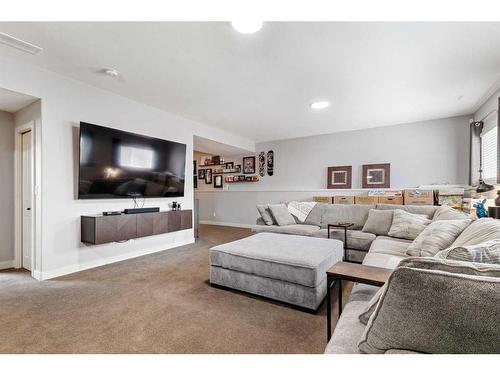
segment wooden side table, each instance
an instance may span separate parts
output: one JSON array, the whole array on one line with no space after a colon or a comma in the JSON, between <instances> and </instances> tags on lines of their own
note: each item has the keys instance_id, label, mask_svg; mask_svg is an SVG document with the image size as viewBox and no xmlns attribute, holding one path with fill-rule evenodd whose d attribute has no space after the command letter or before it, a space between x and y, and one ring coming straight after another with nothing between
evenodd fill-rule
<instances>
[{"instance_id":1,"label":"wooden side table","mask_svg":"<svg viewBox=\"0 0 500 375\"><path fill-rule=\"evenodd\" d=\"M327 226L328 238L331 238L330 235L331 228L343 228L344 230L344 254L343 259L344 261L348 261L347 252L348 247L347 240L347 229L355 224L351 223L340 223L338 224L328 224Z\"/></svg>"},{"instance_id":2,"label":"wooden side table","mask_svg":"<svg viewBox=\"0 0 500 375\"><path fill-rule=\"evenodd\" d=\"M393 270L384 268L370 266L347 262L338 262L327 271L327 294L326 298L327 306L327 343L331 337L331 288L338 282L338 294L339 316L342 314L342 280L350 281L365 284L382 287L387 281Z\"/></svg>"},{"instance_id":3,"label":"wooden side table","mask_svg":"<svg viewBox=\"0 0 500 375\"><path fill-rule=\"evenodd\" d=\"M492 206L488 207L488 216L492 218L500 219L500 206Z\"/></svg>"}]
</instances>

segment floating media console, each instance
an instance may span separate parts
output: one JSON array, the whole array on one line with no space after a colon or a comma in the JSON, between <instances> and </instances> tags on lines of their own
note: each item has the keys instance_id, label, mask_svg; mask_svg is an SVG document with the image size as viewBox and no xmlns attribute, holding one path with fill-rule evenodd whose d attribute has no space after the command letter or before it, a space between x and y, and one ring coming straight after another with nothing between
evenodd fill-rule
<instances>
[{"instance_id":1,"label":"floating media console","mask_svg":"<svg viewBox=\"0 0 500 375\"><path fill-rule=\"evenodd\" d=\"M144 237L184 230L192 228L192 210L181 210L179 211L169 211L142 213L125 215L113 215L107 216L101 215L85 216L81 216L81 242L89 244L100 244L123 241Z\"/></svg>"}]
</instances>

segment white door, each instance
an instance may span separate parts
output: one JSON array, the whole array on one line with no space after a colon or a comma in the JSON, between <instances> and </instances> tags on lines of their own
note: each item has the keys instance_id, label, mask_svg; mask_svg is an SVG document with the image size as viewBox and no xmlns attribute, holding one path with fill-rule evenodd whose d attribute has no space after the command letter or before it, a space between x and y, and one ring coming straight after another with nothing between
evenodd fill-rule
<instances>
[{"instance_id":1,"label":"white door","mask_svg":"<svg viewBox=\"0 0 500 375\"><path fill-rule=\"evenodd\" d=\"M33 195L32 182L32 135L30 130L22 134L22 214L22 268L32 271L32 261L31 257L32 251L32 199Z\"/></svg>"}]
</instances>

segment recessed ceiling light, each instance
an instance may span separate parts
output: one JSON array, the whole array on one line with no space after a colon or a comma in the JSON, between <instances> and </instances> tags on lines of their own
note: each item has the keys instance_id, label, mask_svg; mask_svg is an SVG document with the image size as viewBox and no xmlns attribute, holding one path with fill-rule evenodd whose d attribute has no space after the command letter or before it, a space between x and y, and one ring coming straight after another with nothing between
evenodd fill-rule
<instances>
[{"instance_id":1,"label":"recessed ceiling light","mask_svg":"<svg viewBox=\"0 0 500 375\"><path fill-rule=\"evenodd\" d=\"M312 103L311 102L310 106L312 109L319 110L324 109L330 106L330 102L326 101L317 101Z\"/></svg>"},{"instance_id":2,"label":"recessed ceiling light","mask_svg":"<svg viewBox=\"0 0 500 375\"><path fill-rule=\"evenodd\" d=\"M39 53L44 50L40 47L19 39L7 34L0 32L0 43L4 44L17 49L34 55Z\"/></svg>"},{"instance_id":3,"label":"recessed ceiling light","mask_svg":"<svg viewBox=\"0 0 500 375\"><path fill-rule=\"evenodd\" d=\"M263 22L262 21L252 20L239 20L235 21L232 21L231 24L233 28L237 31L241 33L248 34L254 33L258 31L262 28L263 24Z\"/></svg>"},{"instance_id":4,"label":"recessed ceiling light","mask_svg":"<svg viewBox=\"0 0 500 375\"><path fill-rule=\"evenodd\" d=\"M118 78L120 75L120 74L117 70L113 69L103 69L102 72L107 75L114 78Z\"/></svg>"}]
</instances>

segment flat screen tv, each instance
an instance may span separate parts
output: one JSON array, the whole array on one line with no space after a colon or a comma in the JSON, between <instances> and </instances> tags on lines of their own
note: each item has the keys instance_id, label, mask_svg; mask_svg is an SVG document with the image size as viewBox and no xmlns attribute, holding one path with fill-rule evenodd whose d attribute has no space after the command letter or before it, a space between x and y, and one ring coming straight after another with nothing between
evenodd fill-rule
<instances>
[{"instance_id":1,"label":"flat screen tv","mask_svg":"<svg viewBox=\"0 0 500 375\"><path fill-rule=\"evenodd\" d=\"M81 122L80 127L79 185L78 194L78 199L138 198L180 197L184 195L186 151L185 144L140 135L92 124Z\"/></svg>"}]
</instances>

